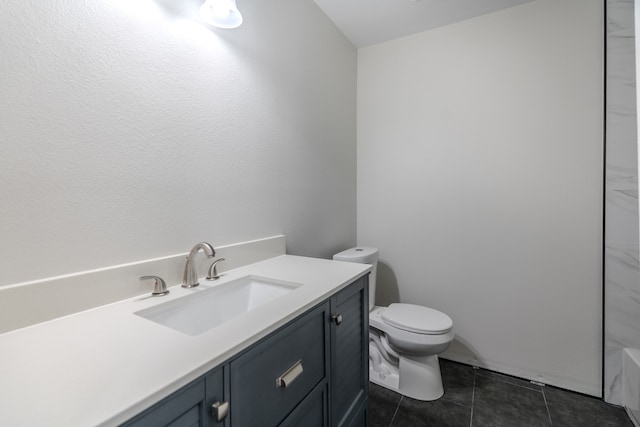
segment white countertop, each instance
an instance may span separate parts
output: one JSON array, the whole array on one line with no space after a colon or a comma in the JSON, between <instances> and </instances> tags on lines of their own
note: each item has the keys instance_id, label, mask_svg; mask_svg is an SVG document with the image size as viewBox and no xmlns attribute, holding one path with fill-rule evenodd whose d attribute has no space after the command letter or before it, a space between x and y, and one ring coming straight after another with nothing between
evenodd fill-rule
<instances>
[{"instance_id":1,"label":"white countertop","mask_svg":"<svg viewBox=\"0 0 640 427\"><path fill-rule=\"evenodd\" d=\"M118 425L220 364L369 271L370 265L339 262L321 259L284 255L227 272L216 282L200 281L201 286L191 289L173 286L169 295L155 299L145 295L100 307L0 335L0 426L70 426ZM246 275L253 275L299 283L303 286L247 313L197 336L189 336L135 315L136 311L217 286Z\"/></svg>"}]
</instances>

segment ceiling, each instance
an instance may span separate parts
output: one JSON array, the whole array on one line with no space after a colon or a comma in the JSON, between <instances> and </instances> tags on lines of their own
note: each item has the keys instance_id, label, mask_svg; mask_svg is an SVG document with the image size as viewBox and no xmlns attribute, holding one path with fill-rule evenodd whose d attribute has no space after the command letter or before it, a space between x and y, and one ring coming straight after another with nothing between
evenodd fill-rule
<instances>
[{"instance_id":1,"label":"ceiling","mask_svg":"<svg viewBox=\"0 0 640 427\"><path fill-rule=\"evenodd\" d=\"M375 44L457 22L528 2L533 0L314 0L317 4L351 42L357 47L363 47Z\"/></svg>"}]
</instances>

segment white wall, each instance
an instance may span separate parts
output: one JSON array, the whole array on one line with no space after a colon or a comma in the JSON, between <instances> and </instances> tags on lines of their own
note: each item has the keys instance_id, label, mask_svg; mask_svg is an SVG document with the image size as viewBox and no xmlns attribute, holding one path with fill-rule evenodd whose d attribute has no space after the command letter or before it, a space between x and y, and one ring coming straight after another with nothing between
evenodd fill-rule
<instances>
[{"instance_id":1,"label":"white wall","mask_svg":"<svg viewBox=\"0 0 640 427\"><path fill-rule=\"evenodd\" d=\"M0 286L188 251L197 241L206 240L216 246L285 233L290 253L325 257L355 243L356 191L356 50L311 0L239 1L246 23L236 31L210 30L192 21L177 17L152 0L70 1L28 2L9 0L0 4Z\"/></svg>"},{"instance_id":2,"label":"white wall","mask_svg":"<svg viewBox=\"0 0 640 427\"><path fill-rule=\"evenodd\" d=\"M540 0L438 29L358 50L358 243L379 247L381 259L378 304L398 301L425 304L450 314L458 337L445 357L596 395L601 395L602 284L602 226L603 4L596 0Z\"/></svg>"}]
</instances>

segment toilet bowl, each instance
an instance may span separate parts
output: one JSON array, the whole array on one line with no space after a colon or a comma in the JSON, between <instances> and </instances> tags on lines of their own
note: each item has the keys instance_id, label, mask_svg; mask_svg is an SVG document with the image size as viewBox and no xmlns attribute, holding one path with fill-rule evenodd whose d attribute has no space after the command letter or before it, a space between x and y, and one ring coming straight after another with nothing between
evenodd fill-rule
<instances>
[{"instance_id":1,"label":"toilet bowl","mask_svg":"<svg viewBox=\"0 0 640 427\"><path fill-rule=\"evenodd\" d=\"M378 252L377 248L357 247L336 254L332 259L340 261L364 263L373 265L369 281L369 375L370 381L409 397L425 401L436 400L444 394L438 358L438 354L446 350L454 338L453 323L450 317L439 311L427 307L411 304L395 303L386 307L374 306Z\"/></svg>"},{"instance_id":2,"label":"toilet bowl","mask_svg":"<svg viewBox=\"0 0 640 427\"><path fill-rule=\"evenodd\" d=\"M374 307L369 316L370 326L370 354L380 355L380 362L376 363L375 357L370 359L370 381L415 399L427 401L439 399L444 393L437 355L447 349L454 337L452 319L443 313L426 307L409 304L392 304L388 307Z\"/></svg>"}]
</instances>

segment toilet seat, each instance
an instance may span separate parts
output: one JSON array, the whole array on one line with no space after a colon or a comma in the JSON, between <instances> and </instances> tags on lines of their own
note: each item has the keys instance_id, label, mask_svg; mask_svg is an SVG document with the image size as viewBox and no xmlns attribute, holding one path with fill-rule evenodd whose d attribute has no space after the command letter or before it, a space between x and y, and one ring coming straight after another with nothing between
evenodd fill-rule
<instances>
[{"instance_id":1,"label":"toilet seat","mask_svg":"<svg viewBox=\"0 0 640 427\"><path fill-rule=\"evenodd\" d=\"M388 325L401 330L417 334L434 335L445 334L451 330L453 326L453 321L449 316L437 310L422 306L412 304L398 303L393 303L386 308L381 314L382 320Z\"/></svg>"},{"instance_id":2,"label":"toilet seat","mask_svg":"<svg viewBox=\"0 0 640 427\"><path fill-rule=\"evenodd\" d=\"M406 330L408 326L404 324L402 328L392 325L388 321L384 319L386 312L390 308L377 306L369 314L369 327L385 334L391 347L397 352L406 355L422 356L439 354L445 350L453 340L455 335L452 326L448 331L437 333L433 331L429 333L422 332L418 333ZM425 325L421 325L420 330L439 329ZM437 313L443 314L432 309L428 309ZM393 310L391 314L394 319ZM440 320L447 320L440 318Z\"/></svg>"}]
</instances>

